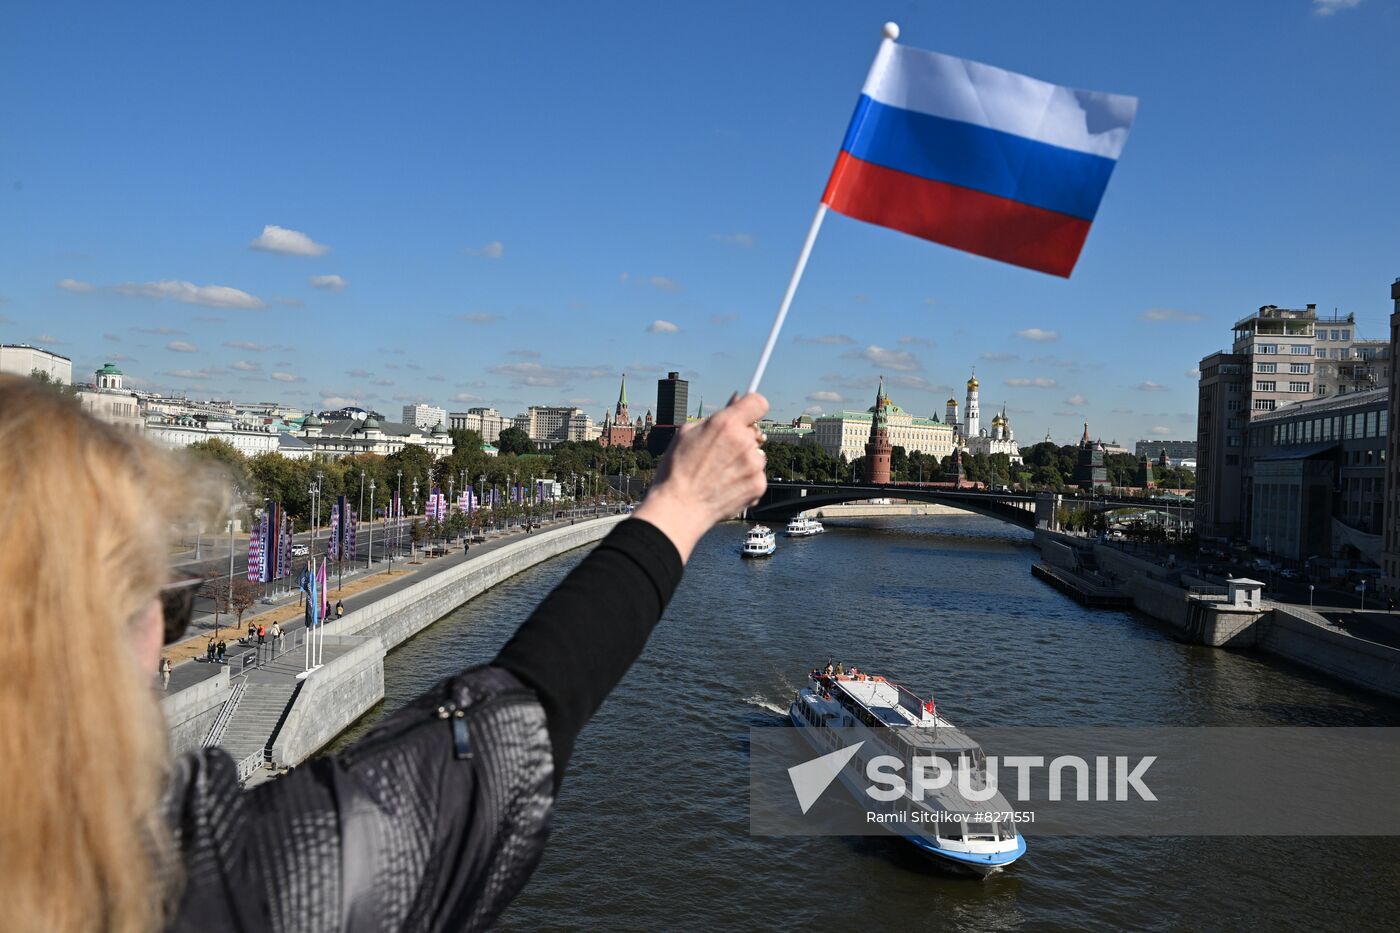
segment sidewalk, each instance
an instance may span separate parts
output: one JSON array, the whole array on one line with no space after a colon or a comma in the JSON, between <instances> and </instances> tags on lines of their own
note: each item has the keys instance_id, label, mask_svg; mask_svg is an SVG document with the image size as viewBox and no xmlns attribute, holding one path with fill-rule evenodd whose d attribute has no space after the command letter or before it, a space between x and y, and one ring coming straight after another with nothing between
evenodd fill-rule
<instances>
[{"instance_id":1,"label":"sidewalk","mask_svg":"<svg viewBox=\"0 0 1400 933\"><path fill-rule=\"evenodd\" d=\"M227 664L204 662L207 641L213 630L201 632L165 649L162 655L175 661L166 695L176 693L216 675L222 667L228 666L231 680L256 670L257 648L237 645L238 636L245 635L249 622L269 626L276 620L284 631L284 644L290 646L296 640L288 636L305 627L304 611L295 594L280 604L245 613L241 626L230 616L228 625L223 626L221 638L228 643ZM526 534L523 528L516 528L484 543L474 543L466 554L458 547L444 556L410 562L397 560L391 577L380 564L368 577L362 574L346 582L344 593L332 587L328 596L333 607L336 601L343 602L347 613L371 604L419 582L425 576L439 573L496 550ZM569 524L569 519L547 521L536 527L541 531ZM279 657L279 668L288 655L284 654ZM263 659L267 658L269 649L264 647ZM600 512L600 518L614 513ZM579 518L584 522L592 516Z\"/></svg>"}]
</instances>

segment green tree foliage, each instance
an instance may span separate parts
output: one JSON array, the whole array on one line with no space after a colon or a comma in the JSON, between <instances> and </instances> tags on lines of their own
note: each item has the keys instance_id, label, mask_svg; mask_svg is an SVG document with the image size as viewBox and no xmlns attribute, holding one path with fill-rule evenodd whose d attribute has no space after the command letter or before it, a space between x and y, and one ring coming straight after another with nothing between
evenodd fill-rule
<instances>
[{"instance_id":1,"label":"green tree foliage","mask_svg":"<svg viewBox=\"0 0 1400 933\"><path fill-rule=\"evenodd\" d=\"M808 481L812 482L833 481L837 476L839 465L821 446L792 444L769 441L762 444L767 460L766 467L768 476L773 479ZM850 478L848 469L845 478Z\"/></svg>"},{"instance_id":2,"label":"green tree foliage","mask_svg":"<svg viewBox=\"0 0 1400 933\"><path fill-rule=\"evenodd\" d=\"M522 428L510 427L502 431L495 445L502 454L527 454L534 452L534 445L527 433Z\"/></svg>"}]
</instances>

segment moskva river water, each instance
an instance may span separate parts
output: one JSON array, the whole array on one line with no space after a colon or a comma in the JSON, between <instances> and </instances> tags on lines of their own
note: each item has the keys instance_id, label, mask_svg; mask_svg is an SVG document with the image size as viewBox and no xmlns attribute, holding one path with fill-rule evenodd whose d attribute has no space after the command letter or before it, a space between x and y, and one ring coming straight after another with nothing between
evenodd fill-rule
<instances>
[{"instance_id":1,"label":"moskva river water","mask_svg":"<svg viewBox=\"0 0 1400 933\"><path fill-rule=\"evenodd\" d=\"M1030 576L1034 553L1028 533L976 515L831 521L823 537L780 541L775 557L745 562L736 555L746 526L731 522L714 530L696 550L682 586L643 656L582 735L563 790L548 851L531 884L500 921L504 930L603 928L615 930L710 929L1008 930L1393 929L1400 915L1400 840L1389 838L1040 838L1026 826L1029 853L1010 869L983 881L947 873L894 837L756 837L749 834L747 735L752 725L778 725L810 668L835 658L936 693L939 711L975 734L978 725L1400 725L1400 705L1259 656L1180 644L1164 628L1141 616L1085 609ZM540 598L582 557L581 551L536 567L467 604L388 656L385 700L337 743L342 745L443 676L489 659Z\"/></svg>"}]
</instances>

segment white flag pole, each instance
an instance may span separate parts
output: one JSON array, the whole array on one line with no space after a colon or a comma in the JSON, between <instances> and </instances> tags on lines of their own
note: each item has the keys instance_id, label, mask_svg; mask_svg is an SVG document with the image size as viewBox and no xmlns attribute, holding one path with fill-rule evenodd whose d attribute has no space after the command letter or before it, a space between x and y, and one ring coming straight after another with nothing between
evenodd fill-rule
<instances>
[{"instance_id":1,"label":"white flag pole","mask_svg":"<svg viewBox=\"0 0 1400 933\"><path fill-rule=\"evenodd\" d=\"M313 592L314 588L314 573L308 568L308 584L304 592L308 610L314 614L315 609L312 604L316 598ZM306 623L305 656L304 670L309 671L311 667L310 640L311 635L310 620ZM314 567L314 562L308 561L308 567Z\"/></svg>"},{"instance_id":2,"label":"white flag pole","mask_svg":"<svg viewBox=\"0 0 1400 933\"><path fill-rule=\"evenodd\" d=\"M817 236L828 210L826 203L820 203L813 218L804 243L753 375L747 390L750 393L757 391L782 328L794 295L804 271Z\"/></svg>"},{"instance_id":3,"label":"white flag pole","mask_svg":"<svg viewBox=\"0 0 1400 933\"><path fill-rule=\"evenodd\" d=\"M784 323L795 292L802 277L814 244L829 207L824 202L819 204L810 226L802 248L748 388L749 393L757 391ZM886 22L883 27L884 41L896 41L900 31L896 23Z\"/></svg>"}]
</instances>

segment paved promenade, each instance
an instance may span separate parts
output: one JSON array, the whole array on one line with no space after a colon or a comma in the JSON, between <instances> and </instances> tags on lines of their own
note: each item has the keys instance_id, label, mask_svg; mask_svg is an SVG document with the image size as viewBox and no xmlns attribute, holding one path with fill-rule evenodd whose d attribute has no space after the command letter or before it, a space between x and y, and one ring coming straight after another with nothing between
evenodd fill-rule
<instances>
[{"instance_id":1,"label":"paved promenade","mask_svg":"<svg viewBox=\"0 0 1400 933\"><path fill-rule=\"evenodd\" d=\"M343 602L347 614L400 591L426 578L488 554L510 543L521 540L527 533L518 527L481 543L472 544L469 552L464 552L459 545L445 556L420 560L416 563L395 560L393 577L375 587L344 597ZM258 649L237 644L238 634L246 632L249 622L255 623L275 610L296 604L297 598L293 597L269 606L261 606L258 614L246 613L241 625L223 626L223 637L228 643L227 664L232 679L257 670ZM166 693L176 693L218 674L221 664L204 662L202 653L198 658L175 663ZM303 616L298 614L294 619L280 623L284 633L283 646L291 646L296 640L296 633L305 627ZM278 670L304 656L304 648L287 649L278 659ZM536 527L539 532L571 524L569 519L547 521ZM262 649L262 660L266 662L272 658L271 644ZM382 574L387 562L375 564L375 575ZM331 622L326 629L327 634L336 635L336 626ZM333 607L337 599L332 586L330 600ZM355 578L356 582L371 578L362 573ZM586 521L589 516L579 516L578 521ZM290 657L294 649L296 657Z\"/></svg>"}]
</instances>

